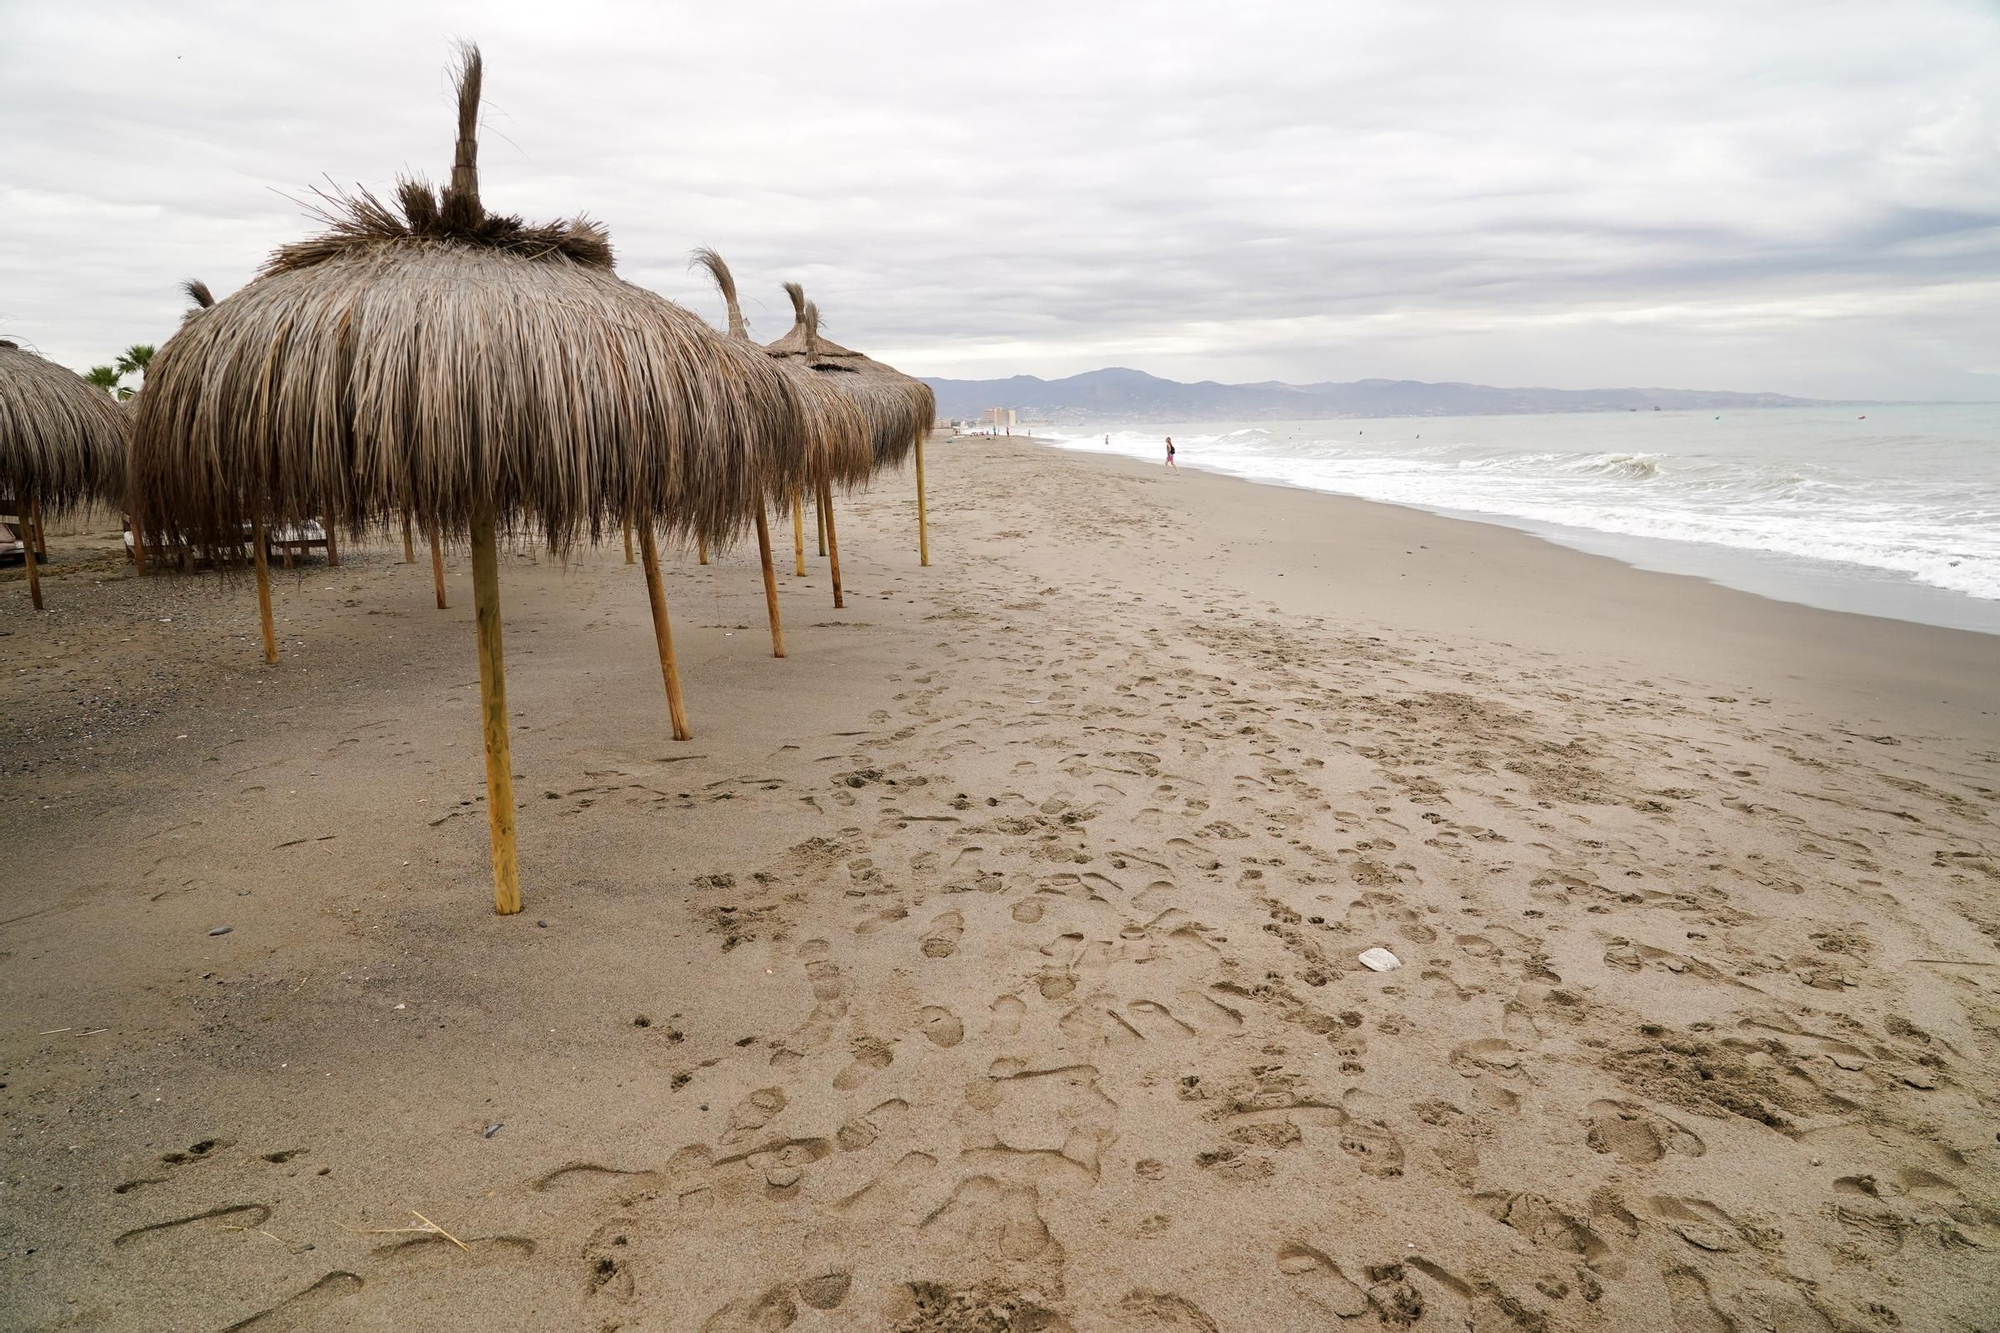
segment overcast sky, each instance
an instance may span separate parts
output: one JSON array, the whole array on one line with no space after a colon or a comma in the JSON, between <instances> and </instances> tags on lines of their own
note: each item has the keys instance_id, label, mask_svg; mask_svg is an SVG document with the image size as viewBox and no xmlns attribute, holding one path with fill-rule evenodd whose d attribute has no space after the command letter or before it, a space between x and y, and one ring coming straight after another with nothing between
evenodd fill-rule
<instances>
[{"instance_id":1,"label":"overcast sky","mask_svg":"<svg viewBox=\"0 0 2000 1333\"><path fill-rule=\"evenodd\" d=\"M1328 381L1378 376L1566 387L1658 385L1845 397L2000 397L2000 4L1991 0L1738 0L1720 4L1298 3L708 3L141 3L0 0L0 331L79 369L174 331L187 276L229 292L276 246L311 229L297 201L327 181L385 191L399 173L449 175L452 40L476 39L487 56L481 190L489 207L543 220L584 211L609 225L623 275L719 318L716 300L684 267L691 246L714 244L735 267L755 333L774 338L790 325L780 281L798 277L824 308L829 334L922 375L1055 375L1118 363L1184 379Z\"/></svg>"}]
</instances>

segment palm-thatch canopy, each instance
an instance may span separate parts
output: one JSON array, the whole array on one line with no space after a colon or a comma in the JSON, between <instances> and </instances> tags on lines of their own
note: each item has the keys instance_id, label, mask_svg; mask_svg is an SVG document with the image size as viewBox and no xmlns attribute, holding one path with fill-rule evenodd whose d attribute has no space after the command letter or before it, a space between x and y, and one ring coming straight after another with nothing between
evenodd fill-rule
<instances>
[{"instance_id":1,"label":"palm-thatch canopy","mask_svg":"<svg viewBox=\"0 0 2000 1333\"><path fill-rule=\"evenodd\" d=\"M803 358L774 355L770 359L796 391L804 411L809 436L804 475L772 493L783 498L804 489L815 491L826 482L848 488L865 482L873 471L873 452L869 428L853 398L830 382L828 377L813 372ZM719 254L711 248L696 249L691 264L704 270L714 282L726 305L729 336L755 348L742 314L732 273Z\"/></svg>"},{"instance_id":2,"label":"palm-thatch canopy","mask_svg":"<svg viewBox=\"0 0 2000 1333\"><path fill-rule=\"evenodd\" d=\"M248 285L190 317L153 359L134 423L133 491L147 529L181 539L240 541L244 519L251 521L266 661L278 661L260 524L328 518L356 529L405 513L431 533L467 538L472 564L496 912L520 911L495 528L533 528L556 550L628 520L640 529L655 627L677 738L687 738L655 552L656 526L724 542L761 517L775 478L801 475L807 434L799 396L762 351L713 331L696 315L617 278L606 230L584 217L540 226L486 211L479 194L476 135L484 64L468 45L459 72L455 161L448 187L403 179L392 206L365 192L323 195L323 234L279 249Z\"/></svg>"},{"instance_id":3,"label":"palm-thatch canopy","mask_svg":"<svg viewBox=\"0 0 2000 1333\"><path fill-rule=\"evenodd\" d=\"M740 530L768 490L767 476L798 471L805 438L798 397L765 356L713 331L696 315L616 277L606 229L585 217L537 226L484 209L475 170L482 59L468 46L460 72L457 157L448 187L401 180L392 206L365 192L322 195L323 234L279 249L248 285L189 318L153 359L134 425L134 492L150 530L200 541L237 530L250 517L293 523L324 515L355 529L402 511L449 537L467 533L476 505L489 505L502 524L536 529L558 550L625 518L724 541Z\"/></svg>"},{"instance_id":4,"label":"palm-thatch canopy","mask_svg":"<svg viewBox=\"0 0 2000 1333\"><path fill-rule=\"evenodd\" d=\"M11 342L0 339L0 496L56 513L93 500L121 503L125 495L127 463L127 420L117 401L73 372Z\"/></svg>"},{"instance_id":5,"label":"palm-thatch canopy","mask_svg":"<svg viewBox=\"0 0 2000 1333\"><path fill-rule=\"evenodd\" d=\"M796 314L793 329L765 349L774 357L803 364L833 383L855 401L869 427L874 470L900 467L915 445L927 435L936 420L935 396L928 385L860 353L833 343L817 332L817 310L807 301L801 285L795 282L784 284Z\"/></svg>"}]
</instances>

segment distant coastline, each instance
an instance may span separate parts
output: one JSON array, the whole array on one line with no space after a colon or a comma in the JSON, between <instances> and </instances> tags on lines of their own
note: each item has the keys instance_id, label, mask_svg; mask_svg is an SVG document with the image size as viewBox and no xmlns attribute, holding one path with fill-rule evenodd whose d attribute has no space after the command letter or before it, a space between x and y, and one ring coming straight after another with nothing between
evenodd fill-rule
<instances>
[{"instance_id":1,"label":"distant coastline","mask_svg":"<svg viewBox=\"0 0 2000 1333\"><path fill-rule=\"evenodd\" d=\"M1025 376L980 380L924 377L937 396L939 414L944 418L976 420L992 408L1013 409L1018 419L1063 424L1103 421L1260 421L1589 412L1634 412L1879 405L1869 400L1810 399L1775 393L1640 387L1581 390L1500 387L1465 383L1377 379L1297 385L1273 381L1241 384L1175 381L1128 368L1112 367L1054 380Z\"/></svg>"}]
</instances>

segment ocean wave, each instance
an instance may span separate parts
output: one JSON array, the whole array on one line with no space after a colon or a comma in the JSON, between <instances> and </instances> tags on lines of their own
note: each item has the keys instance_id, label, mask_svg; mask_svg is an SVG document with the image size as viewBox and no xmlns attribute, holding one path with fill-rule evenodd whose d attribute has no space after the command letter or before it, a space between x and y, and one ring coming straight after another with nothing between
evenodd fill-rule
<instances>
[{"instance_id":1,"label":"ocean wave","mask_svg":"<svg viewBox=\"0 0 2000 1333\"><path fill-rule=\"evenodd\" d=\"M1487 515L1636 538L1695 543L1870 570L1976 598L2000 601L2000 457L1975 439L1941 441L1919 433L1821 441L1802 431L1778 449L1754 434L1724 437L1679 426L1703 446L1685 450L1537 447L1531 441L1466 440L1465 429L1411 421L1334 427L1155 429L1060 434L1061 446L1161 459L1166 434L1174 434L1182 465L1207 467L1245 477L1432 509ZM1639 434L1654 424L1558 422L1553 431ZM1521 426L1480 422L1481 428L1503 435Z\"/></svg>"}]
</instances>

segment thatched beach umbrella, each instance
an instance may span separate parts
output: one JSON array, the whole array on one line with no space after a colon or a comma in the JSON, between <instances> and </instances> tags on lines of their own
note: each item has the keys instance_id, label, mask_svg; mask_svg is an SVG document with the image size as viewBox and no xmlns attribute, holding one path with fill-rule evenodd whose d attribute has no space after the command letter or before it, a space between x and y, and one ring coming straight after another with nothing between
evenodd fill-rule
<instances>
[{"instance_id":1,"label":"thatched beach umbrella","mask_svg":"<svg viewBox=\"0 0 2000 1333\"><path fill-rule=\"evenodd\" d=\"M53 514L93 500L122 500L126 486L127 416L115 399L73 372L7 340L0 340L0 497L13 500L26 526L23 538L31 602L36 611L44 610L37 559L44 510Z\"/></svg>"},{"instance_id":2,"label":"thatched beach umbrella","mask_svg":"<svg viewBox=\"0 0 2000 1333\"><path fill-rule=\"evenodd\" d=\"M216 299L206 283L197 278L181 283L181 290L190 303L180 319L183 327L214 307ZM133 558L139 574L146 573L146 537L142 513L136 511L129 516L134 526L132 536ZM276 536L275 541L282 549L284 567L292 568L294 550L302 551L310 543L306 530ZM335 526L328 517L322 516L322 531L329 566L337 567L340 563ZM225 545L207 552L211 560L233 559L245 549L240 533ZM275 635L267 615L264 619L266 661L273 663L277 660ZM184 570L190 567L195 554L183 545L179 550L179 563ZM126 402L128 409L137 411L138 401L136 397ZM267 532L267 546L273 539L272 534Z\"/></svg>"},{"instance_id":3,"label":"thatched beach umbrella","mask_svg":"<svg viewBox=\"0 0 2000 1333\"><path fill-rule=\"evenodd\" d=\"M817 488L833 480L846 487L867 478L871 457L867 427L853 400L794 358L772 358L799 397L809 431L803 469L795 476L773 476L771 499L793 501L804 487ZM709 274L725 302L729 336L753 347L739 304L735 283L729 268L716 251L706 248L695 250L692 263ZM775 657L785 656L766 511L761 505L756 517L756 532Z\"/></svg>"},{"instance_id":4,"label":"thatched beach umbrella","mask_svg":"<svg viewBox=\"0 0 2000 1333\"><path fill-rule=\"evenodd\" d=\"M800 283L784 284L796 314L793 329L766 348L775 357L803 364L835 385L856 404L869 428L873 472L899 467L914 451L916 462L920 563L928 566L927 514L924 507L922 446L936 418L935 397L929 386L865 355L831 342L818 332L817 308L807 301ZM819 490L837 606L843 605L838 569L837 539L832 516L830 484Z\"/></svg>"},{"instance_id":5,"label":"thatched beach umbrella","mask_svg":"<svg viewBox=\"0 0 2000 1333\"><path fill-rule=\"evenodd\" d=\"M520 910L498 582L497 531L528 531L557 552L626 519L640 527L664 675L677 704L677 681L658 573L655 527L714 536L740 530L764 493L766 460L796 446L803 430L796 400L767 359L711 331L697 316L615 277L605 229L583 218L539 226L486 212L478 192L476 135L482 67L477 49L466 48L459 79L456 159L448 188L403 181L394 208L366 193L327 197L326 233L278 250L252 282L188 323L156 355L134 430L134 496L156 530L216 536L253 523L263 585L262 527L322 514L357 531L404 510L427 530L469 541L475 594L496 910Z\"/></svg>"}]
</instances>

